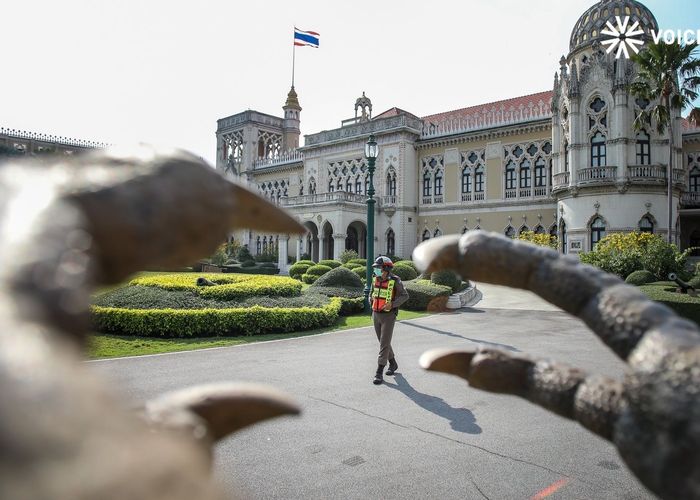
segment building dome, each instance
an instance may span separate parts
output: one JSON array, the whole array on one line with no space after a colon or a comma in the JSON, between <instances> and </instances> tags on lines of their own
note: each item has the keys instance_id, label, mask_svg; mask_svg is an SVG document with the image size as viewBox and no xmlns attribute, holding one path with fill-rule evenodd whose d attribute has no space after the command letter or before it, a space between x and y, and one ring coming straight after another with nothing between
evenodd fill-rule
<instances>
[{"instance_id":1,"label":"building dome","mask_svg":"<svg viewBox=\"0 0 700 500\"><path fill-rule=\"evenodd\" d=\"M630 17L629 26L637 22L644 31L642 38L646 41L651 40L651 30L658 30L658 24L652 12L640 2L633 0L601 0L582 14L575 25L570 38L570 53L590 46L596 41L602 41L610 38L609 34L601 34L601 30L605 28L609 20L613 26L618 27L614 16L619 16L623 21L626 16Z\"/></svg>"}]
</instances>

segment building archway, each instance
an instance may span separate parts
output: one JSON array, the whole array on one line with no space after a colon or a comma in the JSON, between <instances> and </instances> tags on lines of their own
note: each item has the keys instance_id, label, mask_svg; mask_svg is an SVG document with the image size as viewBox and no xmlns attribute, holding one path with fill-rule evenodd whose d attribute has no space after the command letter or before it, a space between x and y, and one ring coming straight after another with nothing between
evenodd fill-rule
<instances>
[{"instance_id":1,"label":"building archway","mask_svg":"<svg viewBox=\"0 0 700 500\"><path fill-rule=\"evenodd\" d=\"M322 259L333 259L334 252L333 228L329 221L325 221L322 227L322 244L323 246L321 255Z\"/></svg>"},{"instance_id":2,"label":"building archway","mask_svg":"<svg viewBox=\"0 0 700 500\"><path fill-rule=\"evenodd\" d=\"M318 262L319 258L319 248L318 227L313 221L306 221L304 224L308 231L302 241L303 243L302 254L308 254L311 260Z\"/></svg>"},{"instance_id":3,"label":"building archway","mask_svg":"<svg viewBox=\"0 0 700 500\"><path fill-rule=\"evenodd\" d=\"M366 247L367 229L365 224L360 221L354 221L347 226L346 232L347 236L345 242L345 250L353 250L357 252L360 258L366 258Z\"/></svg>"}]
</instances>

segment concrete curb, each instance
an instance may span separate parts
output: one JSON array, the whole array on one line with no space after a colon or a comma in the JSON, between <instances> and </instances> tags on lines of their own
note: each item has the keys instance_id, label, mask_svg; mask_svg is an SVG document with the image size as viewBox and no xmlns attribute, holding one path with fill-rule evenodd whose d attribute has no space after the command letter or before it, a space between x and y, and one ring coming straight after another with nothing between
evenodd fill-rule
<instances>
[{"instance_id":1,"label":"concrete curb","mask_svg":"<svg viewBox=\"0 0 700 500\"><path fill-rule=\"evenodd\" d=\"M472 305L475 303L475 298L477 297L478 291L475 284L469 281L469 287L461 292L454 294L450 296L446 305L447 309L458 309Z\"/></svg>"}]
</instances>

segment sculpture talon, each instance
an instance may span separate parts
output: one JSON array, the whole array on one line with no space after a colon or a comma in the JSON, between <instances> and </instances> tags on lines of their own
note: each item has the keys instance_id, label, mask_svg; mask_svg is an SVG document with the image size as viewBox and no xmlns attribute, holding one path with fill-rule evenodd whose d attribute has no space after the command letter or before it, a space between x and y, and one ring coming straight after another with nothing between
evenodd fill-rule
<instances>
[{"instance_id":1,"label":"sculpture talon","mask_svg":"<svg viewBox=\"0 0 700 500\"><path fill-rule=\"evenodd\" d=\"M492 392L514 394L577 422L614 443L623 459L640 481L662 498L700 498L700 339L700 331L695 323L678 317L672 310L649 299L642 293L613 276L557 252L481 231L471 231L460 237L448 236L432 239L419 245L414 252L414 260L420 269L429 271L452 269L466 279L530 290L584 321L602 341L627 363L630 370L622 382L546 361L539 361L494 350L462 351L430 351L421 357L421 366L429 370L455 374L475 387Z\"/></svg>"},{"instance_id":2,"label":"sculpture talon","mask_svg":"<svg viewBox=\"0 0 700 500\"><path fill-rule=\"evenodd\" d=\"M228 182L201 160L185 152L162 153L143 148L129 153L101 152L44 163L19 161L4 164L0 170L0 255L4 264L0 274L0 456L0 498L105 499L216 499L224 497L209 477L212 442L258 420L300 412L290 399L268 388L234 385L198 387L166 396L149 403L143 413L150 426L117 400L113 387L99 379L82 361L79 352L89 331L89 291L97 284L119 282L132 273L150 267L184 266L212 252L233 228L246 227L275 232L302 233L306 230L290 215L240 186Z\"/></svg>"}]
</instances>

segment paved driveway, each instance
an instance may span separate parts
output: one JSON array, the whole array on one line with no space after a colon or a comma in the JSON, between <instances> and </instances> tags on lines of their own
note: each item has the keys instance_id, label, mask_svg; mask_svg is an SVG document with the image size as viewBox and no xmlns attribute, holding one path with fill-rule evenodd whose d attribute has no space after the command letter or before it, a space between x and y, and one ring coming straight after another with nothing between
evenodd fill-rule
<instances>
[{"instance_id":1,"label":"paved driveway","mask_svg":"<svg viewBox=\"0 0 700 500\"><path fill-rule=\"evenodd\" d=\"M303 416L269 422L239 433L217 447L215 475L232 490L248 498L311 499L348 498L466 498L521 499L552 493L548 498L638 499L652 497L625 468L613 447L580 427L514 397L492 395L471 388L457 378L425 372L416 363L423 351L435 347L459 347L482 344L556 359L596 372L619 377L624 366L598 342L582 323L529 295L496 287L482 286L483 300L472 308L403 322L396 326L394 346L400 366L399 373L379 387L370 383L376 366L377 341L372 330L365 328L305 338L193 352L94 362L90 365L112 379L137 402L166 391L201 383L229 380L265 382L290 393L303 406Z\"/></svg>"}]
</instances>

